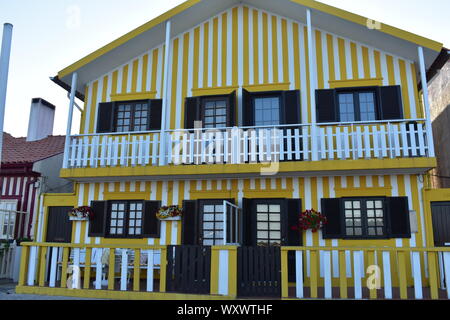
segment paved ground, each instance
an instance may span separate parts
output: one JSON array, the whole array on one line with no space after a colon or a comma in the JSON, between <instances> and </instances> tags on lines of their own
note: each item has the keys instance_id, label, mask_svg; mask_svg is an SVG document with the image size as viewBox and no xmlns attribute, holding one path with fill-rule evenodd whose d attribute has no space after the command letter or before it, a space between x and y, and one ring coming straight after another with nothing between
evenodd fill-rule
<instances>
[{"instance_id":1,"label":"paved ground","mask_svg":"<svg viewBox=\"0 0 450 320\"><path fill-rule=\"evenodd\" d=\"M39 295L17 294L15 292L15 288L16 284L10 282L0 281L0 300L90 300L92 299L87 299L67 297L49 296Z\"/></svg>"}]
</instances>

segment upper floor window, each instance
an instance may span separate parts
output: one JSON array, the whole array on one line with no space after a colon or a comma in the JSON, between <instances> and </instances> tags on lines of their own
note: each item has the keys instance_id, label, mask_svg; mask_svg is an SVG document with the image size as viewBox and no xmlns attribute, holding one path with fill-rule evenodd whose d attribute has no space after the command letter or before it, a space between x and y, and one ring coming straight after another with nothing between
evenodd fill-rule
<instances>
[{"instance_id":1,"label":"upper floor window","mask_svg":"<svg viewBox=\"0 0 450 320\"><path fill-rule=\"evenodd\" d=\"M193 129L196 122L201 121L201 128L206 128L208 129L232 127L236 125L235 116L236 93L234 92L228 95L205 96L197 97L192 97L186 98L185 107L185 129Z\"/></svg>"},{"instance_id":2,"label":"upper floor window","mask_svg":"<svg viewBox=\"0 0 450 320\"><path fill-rule=\"evenodd\" d=\"M254 107L255 111L255 126L280 125L280 96L278 95L276 96L255 96L253 100Z\"/></svg>"},{"instance_id":3,"label":"upper floor window","mask_svg":"<svg viewBox=\"0 0 450 320\"><path fill-rule=\"evenodd\" d=\"M362 92L344 92L338 93L339 118L341 122L366 121L373 121L377 120L376 103L376 98L375 91L364 91Z\"/></svg>"},{"instance_id":4,"label":"upper floor window","mask_svg":"<svg viewBox=\"0 0 450 320\"><path fill-rule=\"evenodd\" d=\"M221 97L217 98L207 98L203 99L203 108L202 106L203 115L202 113L203 118L204 128L216 128L227 127L227 119L228 99L225 97Z\"/></svg>"},{"instance_id":5,"label":"upper floor window","mask_svg":"<svg viewBox=\"0 0 450 320\"><path fill-rule=\"evenodd\" d=\"M380 120L394 120L403 119L403 109L401 91L401 86L387 86L383 87L368 87L346 88L330 89L316 90L316 97L317 123L323 123L348 122L364 122Z\"/></svg>"},{"instance_id":6,"label":"upper floor window","mask_svg":"<svg viewBox=\"0 0 450 320\"><path fill-rule=\"evenodd\" d=\"M116 132L143 131L147 131L147 125L150 121L149 110L149 104L145 102L135 102L129 103L118 104L116 116L114 124L115 126Z\"/></svg>"},{"instance_id":7,"label":"upper floor window","mask_svg":"<svg viewBox=\"0 0 450 320\"><path fill-rule=\"evenodd\" d=\"M134 101L125 101L105 103L101 103L99 104L97 120L97 133L123 132L134 132L145 131L160 130L161 124L162 100L138 100Z\"/></svg>"}]
</instances>

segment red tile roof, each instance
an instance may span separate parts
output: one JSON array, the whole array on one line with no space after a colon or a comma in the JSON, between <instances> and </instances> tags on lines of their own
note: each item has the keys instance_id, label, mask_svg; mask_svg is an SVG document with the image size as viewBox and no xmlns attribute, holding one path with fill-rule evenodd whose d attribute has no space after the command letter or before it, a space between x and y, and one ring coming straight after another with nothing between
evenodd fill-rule
<instances>
[{"instance_id":1,"label":"red tile roof","mask_svg":"<svg viewBox=\"0 0 450 320\"><path fill-rule=\"evenodd\" d=\"M16 138L7 133L3 133L3 141L2 164L25 163L33 163L64 152L65 136L50 136L44 139L37 141L27 142L25 137Z\"/></svg>"}]
</instances>

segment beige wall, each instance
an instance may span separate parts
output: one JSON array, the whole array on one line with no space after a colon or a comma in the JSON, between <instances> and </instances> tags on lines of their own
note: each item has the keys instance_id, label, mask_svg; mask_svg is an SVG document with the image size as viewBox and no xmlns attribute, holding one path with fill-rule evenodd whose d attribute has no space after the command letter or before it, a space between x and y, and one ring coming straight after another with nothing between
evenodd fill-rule
<instances>
[{"instance_id":1,"label":"beige wall","mask_svg":"<svg viewBox=\"0 0 450 320\"><path fill-rule=\"evenodd\" d=\"M434 175L450 177L450 61L448 61L436 78L430 83L429 87L430 99L431 103L430 107L433 124L433 131L435 144L436 154L438 161L438 168L432 171ZM450 188L450 178L441 178L433 176L432 179L433 183L433 187L442 188Z\"/></svg>"}]
</instances>

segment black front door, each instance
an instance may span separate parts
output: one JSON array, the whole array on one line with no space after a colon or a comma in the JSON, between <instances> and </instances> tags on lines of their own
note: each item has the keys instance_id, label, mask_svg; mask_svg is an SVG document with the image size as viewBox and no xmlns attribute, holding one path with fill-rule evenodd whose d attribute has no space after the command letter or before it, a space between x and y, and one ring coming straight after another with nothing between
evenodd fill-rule
<instances>
[{"instance_id":1,"label":"black front door","mask_svg":"<svg viewBox=\"0 0 450 320\"><path fill-rule=\"evenodd\" d=\"M47 231L46 242L59 243L71 243L72 228L72 224L68 217L68 213L73 207L49 207L48 212L47 227Z\"/></svg>"},{"instance_id":2,"label":"black front door","mask_svg":"<svg viewBox=\"0 0 450 320\"><path fill-rule=\"evenodd\" d=\"M450 246L450 202L435 202L431 204L432 210L432 217L433 227L434 241L434 245L439 247L446 246Z\"/></svg>"}]
</instances>

